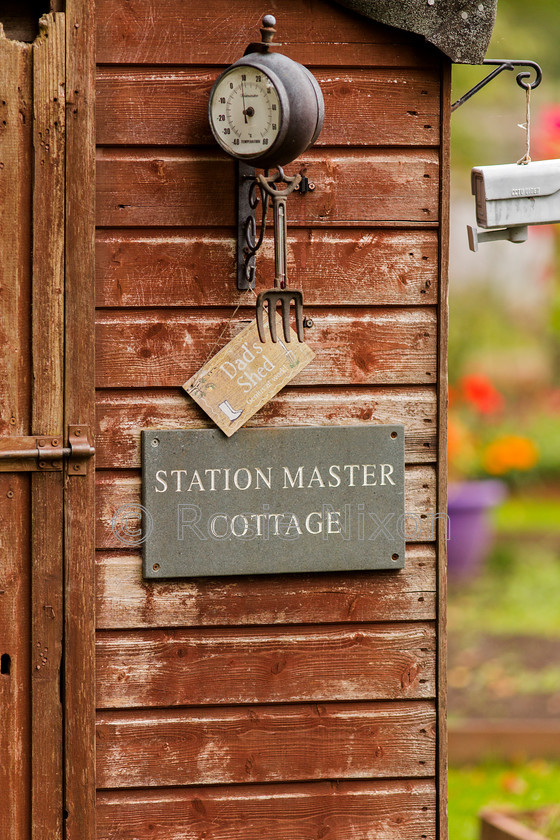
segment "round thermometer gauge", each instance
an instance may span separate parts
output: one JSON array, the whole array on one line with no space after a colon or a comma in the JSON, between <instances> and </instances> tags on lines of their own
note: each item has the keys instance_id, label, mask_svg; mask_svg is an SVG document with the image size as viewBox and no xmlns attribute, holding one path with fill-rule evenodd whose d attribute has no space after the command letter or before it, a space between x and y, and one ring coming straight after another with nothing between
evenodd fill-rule
<instances>
[{"instance_id":1,"label":"round thermometer gauge","mask_svg":"<svg viewBox=\"0 0 560 840\"><path fill-rule=\"evenodd\" d=\"M322 127L324 112L323 98L317 82L305 67L279 53L255 53L247 54L218 77L211 91L209 105L209 120L214 137L222 148L232 156L263 168L279 166L292 161L315 141Z\"/></svg>"},{"instance_id":2,"label":"round thermometer gauge","mask_svg":"<svg viewBox=\"0 0 560 840\"><path fill-rule=\"evenodd\" d=\"M263 70L250 66L233 66L220 77L213 91L210 118L216 139L225 151L237 157L248 158L266 152L274 143L278 136L282 120L282 108L279 93L269 77Z\"/></svg>"}]
</instances>

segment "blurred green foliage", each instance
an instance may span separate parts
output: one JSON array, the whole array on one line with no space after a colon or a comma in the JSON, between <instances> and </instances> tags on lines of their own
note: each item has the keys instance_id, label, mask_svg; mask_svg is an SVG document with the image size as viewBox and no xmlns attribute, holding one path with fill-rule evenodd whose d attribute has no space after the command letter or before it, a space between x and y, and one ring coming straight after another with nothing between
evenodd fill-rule
<instances>
[{"instance_id":1,"label":"blurred green foliage","mask_svg":"<svg viewBox=\"0 0 560 840\"><path fill-rule=\"evenodd\" d=\"M449 837L453 840L479 840L479 822L477 814L484 808L493 807L511 807L524 810L535 809L547 804L557 804L560 788L560 763L537 760L526 762L521 761L517 765L497 764L485 764L474 767L450 768L449 775Z\"/></svg>"},{"instance_id":2,"label":"blurred green foliage","mask_svg":"<svg viewBox=\"0 0 560 840\"><path fill-rule=\"evenodd\" d=\"M555 256L546 277L536 276L526 278L547 290L541 306L527 306L521 293L517 302L506 294L502 284L484 273L491 271L480 253L480 272L467 284L456 285L451 260L449 367L451 383L468 372L486 374L514 407L504 428L533 436L541 452L540 478L557 481L560 474L560 406L546 408L544 393L560 386L560 224L541 235L555 238ZM514 72L505 71L452 115L452 195L464 201L470 198L470 171L473 166L515 162L525 153L526 131L518 125L525 123L525 92L516 84ZM520 0L499 0L496 25L487 54L489 58L535 59L543 68L543 82L531 95L533 158L539 158L539 137L546 138L556 130L560 144L560 127L552 129L548 121L539 127L539 115L555 106L560 116L560 50L557 45L560 28L560 0L534 0L529 4ZM455 65L453 69L453 101L489 73L490 68ZM560 148L547 156L560 155Z\"/></svg>"},{"instance_id":3,"label":"blurred green foliage","mask_svg":"<svg viewBox=\"0 0 560 840\"><path fill-rule=\"evenodd\" d=\"M510 534L521 533L525 534L542 532L560 534L560 498L536 494L530 497L522 497L514 496L502 504L495 512L494 519L497 530L501 534ZM560 567L557 576L554 582L560 597ZM556 561L552 560L553 566L557 565ZM497 560L498 565L504 561ZM548 557L549 565L552 559ZM560 613L560 602L558 605Z\"/></svg>"},{"instance_id":4,"label":"blurred green foliage","mask_svg":"<svg viewBox=\"0 0 560 840\"><path fill-rule=\"evenodd\" d=\"M514 162L524 154L525 133L516 126L525 121L525 92L516 84L514 74L506 70L452 115L452 158L454 166L466 172L474 165ZM560 100L560 51L558 47L558 34L560 30L560 3L556 0L499 0L496 24L487 54L488 58L530 59L539 63L543 71L543 81L532 95L532 109L535 117L542 106ZM486 75L490 68L455 65L453 69L453 102L457 99Z\"/></svg>"},{"instance_id":5,"label":"blurred green foliage","mask_svg":"<svg viewBox=\"0 0 560 840\"><path fill-rule=\"evenodd\" d=\"M467 287L455 288L452 281L449 302L451 327L448 352L450 376L453 380L468 370L476 369L495 380L506 393L514 386L508 378L523 371L529 361L540 366L546 363L547 348L543 343L543 320L539 313L529 312L520 305L519 310L509 304L506 318L503 313L505 302L500 289L488 283L486 278L476 277ZM528 380L536 379L531 370L528 374Z\"/></svg>"},{"instance_id":6,"label":"blurred green foliage","mask_svg":"<svg viewBox=\"0 0 560 840\"><path fill-rule=\"evenodd\" d=\"M448 611L449 629L460 636L463 647L476 643L476 635L557 639L560 634L560 565L558 557L560 526L560 494L556 490L560 474L560 256L560 226L555 226L556 258L550 269L548 298L541 309L512 304L498 284L480 270L470 283L458 287L451 271L449 367L452 383L466 373L483 372L503 391L512 409L503 419L505 428L531 437L538 446L540 458L536 477L540 484L511 496L495 513L497 541L483 572L474 580L450 586ZM526 133L517 125L525 123L526 95L516 83L514 73L504 72L451 116L452 195L466 199L471 196L470 171L473 166L516 162L525 152ZM521 755L519 765L483 764L476 767L449 768L449 836L455 840L479 840L479 810L497 806L530 809L559 802L560 762L524 761ZM535 148L540 114L560 101L560 0L499 0L496 25L487 58L531 59L542 65L543 82L531 95L534 160L540 156ZM501 678L512 682L512 690L558 692L558 663L530 674L515 663L500 660ZM491 68L454 65L452 102L483 78ZM472 687L481 696L485 696L481 681L494 677L482 669Z\"/></svg>"},{"instance_id":7,"label":"blurred green foliage","mask_svg":"<svg viewBox=\"0 0 560 840\"><path fill-rule=\"evenodd\" d=\"M558 538L554 541L540 539L532 523L527 527L527 519L538 510L538 522L542 532L548 531L559 534L560 500L536 497L531 507L525 507L525 500L520 501L514 497L510 502L506 502L497 515L498 535L496 545L480 575L472 580L455 585L450 583L448 610L449 629L463 637L466 645L481 633L500 636L519 634L536 637L557 638L560 634L560 566L558 562ZM505 531L511 536L504 540ZM556 686L560 685L557 674Z\"/></svg>"}]
</instances>

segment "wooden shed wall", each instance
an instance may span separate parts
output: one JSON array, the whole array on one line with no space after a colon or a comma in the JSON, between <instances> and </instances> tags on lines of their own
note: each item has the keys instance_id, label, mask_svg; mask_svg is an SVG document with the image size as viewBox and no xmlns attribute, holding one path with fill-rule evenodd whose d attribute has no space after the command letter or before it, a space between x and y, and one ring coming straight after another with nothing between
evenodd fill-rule
<instances>
[{"instance_id":1,"label":"wooden shed wall","mask_svg":"<svg viewBox=\"0 0 560 840\"><path fill-rule=\"evenodd\" d=\"M428 523L442 497L438 478L439 418L447 206L440 173L446 170L448 62L416 38L374 24L324 0L284 0L264 7L255 0L209 0L201 5L172 0L97 0L97 238L96 243L97 511L97 840L189 840L200 837L287 840L328 836L336 840L428 840L443 836L440 660L442 647L438 547ZM267 11L275 12L284 53L312 68L325 94L325 127L317 145L286 170L291 173L304 165L317 190L288 202L290 279L304 290L306 310L315 323L306 336L317 357L296 380L253 418L253 426L403 422L406 429L406 506L427 524L408 546L403 572L268 576L144 583L139 549L127 549L114 535L110 521L118 506L140 500L140 430L147 427L194 428L210 425L205 416L179 386L254 316L254 295L236 292L234 274L234 166L213 143L205 114L210 87L219 71L241 55ZM270 236L257 262L257 291L271 285L273 253Z\"/></svg>"}]
</instances>

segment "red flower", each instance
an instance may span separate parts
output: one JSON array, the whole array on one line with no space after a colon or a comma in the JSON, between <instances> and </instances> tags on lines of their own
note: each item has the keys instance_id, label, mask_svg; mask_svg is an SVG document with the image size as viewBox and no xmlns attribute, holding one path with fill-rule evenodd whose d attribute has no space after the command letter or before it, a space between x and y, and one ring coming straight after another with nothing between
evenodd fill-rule
<instances>
[{"instance_id":1,"label":"red flower","mask_svg":"<svg viewBox=\"0 0 560 840\"><path fill-rule=\"evenodd\" d=\"M481 414L491 414L496 413L503 409L504 401L502 394L498 391L486 377L480 374L471 374L463 377L461 384L466 401L476 408Z\"/></svg>"},{"instance_id":2,"label":"red flower","mask_svg":"<svg viewBox=\"0 0 560 840\"><path fill-rule=\"evenodd\" d=\"M536 157L543 159L560 157L560 106L553 104L541 109L537 123L535 134L535 147Z\"/></svg>"}]
</instances>

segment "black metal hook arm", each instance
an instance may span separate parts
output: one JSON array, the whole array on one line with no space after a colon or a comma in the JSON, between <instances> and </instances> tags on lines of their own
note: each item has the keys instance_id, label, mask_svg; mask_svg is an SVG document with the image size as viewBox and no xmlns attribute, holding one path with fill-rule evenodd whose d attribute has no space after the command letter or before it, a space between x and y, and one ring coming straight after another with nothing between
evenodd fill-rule
<instances>
[{"instance_id":1,"label":"black metal hook arm","mask_svg":"<svg viewBox=\"0 0 560 840\"><path fill-rule=\"evenodd\" d=\"M531 82L524 81L532 76L530 72L522 72L517 74L516 79L518 85L526 90L532 90L539 86L542 80L542 69L536 62L528 60L513 60L499 59L493 60L485 59L482 64L497 67L476 85L472 88L451 106L452 113L477 93L504 70L509 70L513 71L515 67L531 67L535 72L535 79Z\"/></svg>"}]
</instances>

